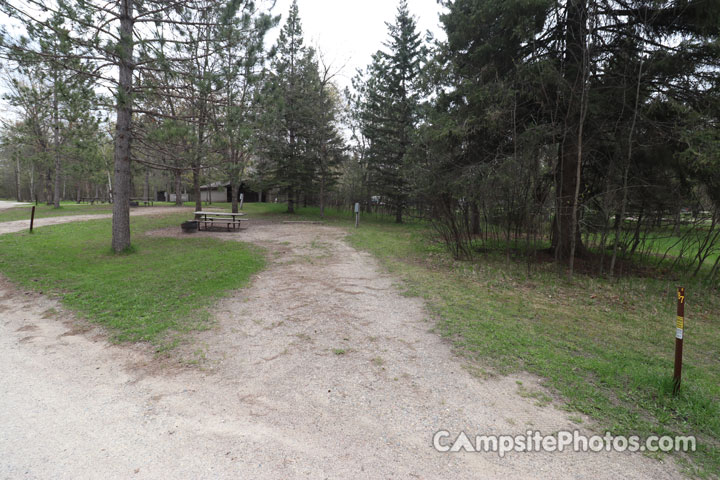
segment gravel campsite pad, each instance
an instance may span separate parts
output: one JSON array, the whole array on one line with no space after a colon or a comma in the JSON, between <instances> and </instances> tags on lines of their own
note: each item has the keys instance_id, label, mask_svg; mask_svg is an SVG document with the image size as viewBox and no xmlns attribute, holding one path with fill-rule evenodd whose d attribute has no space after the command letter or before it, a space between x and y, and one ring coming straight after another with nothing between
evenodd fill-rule
<instances>
[{"instance_id":1,"label":"gravel campsite pad","mask_svg":"<svg viewBox=\"0 0 720 480\"><path fill-rule=\"evenodd\" d=\"M433 434L439 430L472 434L523 434L530 429L548 433L579 428L587 434L588 419L579 427L556 399L541 403L533 392L548 396L538 379L529 375L477 376L475 367L452 352L451 344L432 331L433 323L421 300L403 295L401 286L368 254L353 249L344 240L344 230L317 224L252 223L249 229L234 233L206 232L196 233L265 246L270 263L247 288L226 298L213 308L216 327L198 334L171 354L175 361L159 360L144 346L109 345L103 332L85 325L51 299L0 283L0 476L6 478L433 478L679 478L679 473L670 457L661 461L630 453L511 453L502 458L493 453L439 453L432 446ZM156 235L181 235L178 228L152 232Z\"/></svg>"}]
</instances>

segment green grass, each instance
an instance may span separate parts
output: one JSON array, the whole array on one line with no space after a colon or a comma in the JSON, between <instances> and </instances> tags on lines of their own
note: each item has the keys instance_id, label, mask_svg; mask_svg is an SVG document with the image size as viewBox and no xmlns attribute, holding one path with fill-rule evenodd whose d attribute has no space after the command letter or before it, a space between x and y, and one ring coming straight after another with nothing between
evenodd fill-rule
<instances>
[{"instance_id":1,"label":"green grass","mask_svg":"<svg viewBox=\"0 0 720 480\"><path fill-rule=\"evenodd\" d=\"M700 247L705 241L710 225L681 225L676 229L665 226L641 232L639 237L640 241L632 259L635 264L654 268L665 271L672 268L684 275L692 274L697 266L696 256ZM707 278L715 262L720 254L720 244L711 245L710 251L701 268L698 272L698 277ZM626 244L624 249L629 249L633 242L633 233L636 223L629 221L625 221L625 233L621 237L619 252L620 258L625 258L625 253L622 244ZM586 235L586 244L594 253L602 253L596 243L599 239L599 235ZM606 246L613 246L615 235L610 231L606 240ZM609 247L604 253L608 259L613 252Z\"/></svg>"},{"instance_id":2,"label":"green grass","mask_svg":"<svg viewBox=\"0 0 720 480\"><path fill-rule=\"evenodd\" d=\"M244 244L207 238L162 238L143 235L148 230L179 225L188 215L172 214L164 217L136 217L132 219L133 245L132 253L120 255L112 254L109 247L111 220L96 220L35 229L34 234L22 233L0 236L0 271L11 280L26 287L58 295L64 304L92 321L109 328L114 341L147 341L166 349L184 332L207 328L210 318L209 309L216 300L231 291L247 285L249 277L264 266L263 252Z\"/></svg>"},{"instance_id":3,"label":"green grass","mask_svg":"<svg viewBox=\"0 0 720 480\"><path fill-rule=\"evenodd\" d=\"M403 279L409 294L424 298L437 321L437 331L451 340L459 353L478 362L480 369L497 375L523 370L543 377L545 386L572 412L581 412L593 418L599 431L607 429L618 435L697 435L698 452L677 456L690 474L707 477L720 473L720 318L720 299L717 290L696 282L685 282L687 297L685 355L682 390L676 398L671 394L672 386L677 281L663 278L624 278L617 280L576 275L572 281L558 274L553 264L534 265L529 277L525 263L506 262L502 250L467 261L453 261L422 223L396 225L389 219L364 216L358 230L350 225L352 214L337 212L327 220L348 228L350 243L377 256L389 270ZM317 219L316 209L301 209L298 218ZM282 215L274 204L270 216Z\"/></svg>"}]
</instances>

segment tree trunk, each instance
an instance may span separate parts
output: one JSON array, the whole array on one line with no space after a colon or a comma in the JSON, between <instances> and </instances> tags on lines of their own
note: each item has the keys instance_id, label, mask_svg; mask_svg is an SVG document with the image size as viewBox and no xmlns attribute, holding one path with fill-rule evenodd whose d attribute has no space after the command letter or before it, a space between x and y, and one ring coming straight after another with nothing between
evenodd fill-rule
<instances>
[{"instance_id":1,"label":"tree trunk","mask_svg":"<svg viewBox=\"0 0 720 480\"><path fill-rule=\"evenodd\" d=\"M636 90L635 108L629 134L628 143L627 163L624 170L623 179L623 195L620 216L616 216L615 227L615 237L610 267L610 276L614 276L614 270L617 257L619 242L620 225L624 222L628 199L628 179L632 158L632 145L633 137L639 106L640 85L642 76L642 62L639 68Z\"/></svg>"},{"instance_id":2,"label":"tree trunk","mask_svg":"<svg viewBox=\"0 0 720 480\"><path fill-rule=\"evenodd\" d=\"M53 176L52 171L49 166L45 173L44 199L48 206L53 205Z\"/></svg>"},{"instance_id":3,"label":"tree trunk","mask_svg":"<svg viewBox=\"0 0 720 480\"><path fill-rule=\"evenodd\" d=\"M201 112L200 112L197 137L197 150L195 153L195 161L192 168L193 178L193 191L195 199L195 211L202 211L202 202L200 184L201 166L205 133L204 116L204 106L201 106Z\"/></svg>"},{"instance_id":4,"label":"tree trunk","mask_svg":"<svg viewBox=\"0 0 720 480\"><path fill-rule=\"evenodd\" d=\"M675 217L673 229L672 236L679 236L680 229L681 223L681 218L682 204L678 204L676 208L675 214L674 219Z\"/></svg>"},{"instance_id":5,"label":"tree trunk","mask_svg":"<svg viewBox=\"0 0 720 480\"><path fill-rule=\"evenodd\" d=\"M565 114L565 129L559 153L559 164L556 170L556 213L553 223L553 231L552 246L557 260L568 260L572 253L582 255L586 252L579 231L577 219L577 206L574 200L579 187L578 178L578 164L582 155L582 133L580 126L583 116L582 106L586 87L586 71L585 60L587 52L587 7L586 0L569 0L567 4L565 64L564 79L569 88L568 97Z\"/></svg>"},{"instance_id":6,"label":"tree trunk","mask_svg":"<svg viewBox=\"0 0 720 480\"><path fill-rule=\"evenodd\" d=\"M628 163L624 169L623 180L623 197L621 203L621 210L619 214L616 214L616 219L614 229L615 239L614 237L613 254L611 260L609 272L610 276L613 276L620 242L620 232L621 226L624 222L626 212L628 191L627 187L630 164Z\"/></svg>"},{"instance_id":7,"label":"tree trunk","mask_svg":"<svg viewBox=\"0 0 720 480\"><path fill-rule=\"evenodd\" d=\"M288 201L287 199L288 206L287 213L291 213L291 214L295 213L294 206L294 193L291 187L288 191Z\"/></svg>"},{"instance_id":8,"label":"tree trunk","mask_svg":"<svg viewBox=\"0 0 720 480\"><path fill-rule=\"evenodd\" d=\"M396 208L395 221L395 222L399 224L402 223L402 217L403 209L401 204L399 202Z\"/></svg>"},{"instance_id":9,"label":"tree trunk","mask_svg":"<svg viewBox=\"0 0 720 480\"><path fill-rule=\"evenodd\" d=\"M579 199L581 179L583 130L585 118L586 102L586 90L583 86L583 91L581 99L581 111L578 129L578 140L576 166L575 179L575 189L573 199L571 230L579 234L571 236L571 243L569 259L569 275L572 276L574 271L574 262L577 249L578 243L582 244L578 218Z\"/></svg>"},{"instance_id":10,"label":"tree trunk","mask_svg":"<svg viewBox=\"0 0 720 480\"><path fill-rule=\"evenodd\" d=\"M108 199L110 203L113 203L113 197L112 178L109 169L107 172L107 191Z\"/></svg>"},{"instance_id":11,"label":"tree trunk","mask_svg":"<svg viewBox=\"0 0 720 480\"><path fill-rule=\"evenodd\" d=\"M238 213L239 211L238 203L239 189L239 183L236 178L232 178L231 181L232 209L232 213Z\"/></svg>"},{"instance_id":12,"label":"tree trunk","mask_svg":"<svg viewBox=\"0 0 720 480\"><path fill-rule=\"evenodd\" d=\"M320 206L320 218L324 218L325 204L325 179L324 175L322 175L320 181L320 190L319 194L320 196L319 202Z\"/></svg>"},{"instance_id":13,"label":"tree trunk","mask_svg":"<svg viewBox=\"0 0 720 480\"><path fill-rule=\"evenodd\" d=\"M37 203L37 196L35 190L35 185L34 176L35 168L34 164L31 164L30 181L30 199L32 203Z\"/></svg>"},{"instance_id":14,"label":"tree trunk","mask_svg":"<svg viewBox=\"0 0 720 480\"><path fill-rule=\"evenodd\" d=\"M176 196L175 205L178 206L182 206L183 204L182 194L181 173L179 170L174 171L175 185L175 192Z\"/></svg>"},{"instance_id":15,"label":"tree trunk","mask_svg":"<svg viewBox=\"0 0 720 480\"><path fill-rule=\"evenodd\" d=\"M200 185L200 168L198 164L197 164L192 167L193 175L193 192L195 199L195 211L202 211L202 203Z\"/></svg>"},{"instance_id":16,"label":"tree trunk","mask_svg":"<svg viewBox=\"0 0 720 480\"><path fill-rule=\"evenodd\" d=\"M477 202L473 201L471 203L471 207L470 211L471 215L471 235L480 235L480 214Z\"/></svg>"},{"instance_id":17,"label":"tree trunk","mask_svg":"<svg viewBox=\"0 0 720 480\"><path fill-rule=\"evenodd\" d=\"M145 178L144 191L143 193L145 201L150 200L150 169L146 167Z\"/></svg>"},{"instance_id":18,"label":"tree trunk","mask_svg":"<svg viewBox=\"0 0 720 480\"><path fill-rule=\"evenodd\" d=\"M54 208L60 208L60 199L61 177L62 173L61 168L60 143L59 134L59 108L57 94L58 83L57 72L55 69L53 87L53 133L54 163L55 170L53 202Z\"/></svg>"},{"instance_id":19,"label":"tree trunk","mask_svg":"<svg viewBox=\"0 0 720 480\"><path fill-rule=\"evenodd\" d=\"M19 157L16 157L15 168L15 180L16 194L16 198L18 202L22 202L21 180L20 179L20 162Z\"/></svg>"},{"instance_id":20,"label":"tree trunk","mask_svg":"<svg viewBox=\"0 0 720 480\"><path fill-rule=\"evenodd\" d=\"M112 249L116 252L121 252L126 250L131 246L129 201L130 197L131 163L131 133L133 73L134 64L132 59L134 43L133 36L133 0L120 0L120 41L118 45L119 60L119 79L117 97L115 150L114 155L114 178L112 236Z\"/></svg>"}]
</instances>

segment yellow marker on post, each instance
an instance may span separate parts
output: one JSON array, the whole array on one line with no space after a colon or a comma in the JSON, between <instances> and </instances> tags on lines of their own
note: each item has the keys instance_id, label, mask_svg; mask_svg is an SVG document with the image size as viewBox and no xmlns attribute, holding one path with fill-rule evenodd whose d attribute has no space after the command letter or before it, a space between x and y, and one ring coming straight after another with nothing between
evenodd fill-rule
<instances>
[{"instance_id":1,"label":"yellow marker on post","mask_svg":"<svg viewBox=\"0 0 720 480\"><path fill-rule=\"evenodd\" d=\"M677 297L677 309L675 343L675 360L673 382L674 386L673 391L674 396L679 391L681 383L682 360L684 331L684 317L685 295L684 287L679 287Z\"/></svg>"}]
</instances>

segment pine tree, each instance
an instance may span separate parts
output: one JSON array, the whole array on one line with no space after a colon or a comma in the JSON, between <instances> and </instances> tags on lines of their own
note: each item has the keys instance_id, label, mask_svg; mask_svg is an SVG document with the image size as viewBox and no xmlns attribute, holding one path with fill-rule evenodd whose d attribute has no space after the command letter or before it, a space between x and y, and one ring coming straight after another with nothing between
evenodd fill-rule
<instances>
[{"instance_id":1,"label":"pine tree","mask_svg":"<svg viewBox=\"0 0 720 480\"><path fill-rule=\"evenodd\" d=\"M260 70L265 60L264 39L268 29L277 25L277 19L265 14L257 15L252 4L247 11L243 11L239 18L232 16L219 31L219 37L226 45L220 55L220 89L223 99L219 106L217 140L218 146L222 157L221 168L229 177L232 197L232 213L238 213L239 187L251 160L257 113L254 101L262 79Z\"/></svg>"},{"instance_id":2,"label":"pine tree","mask_svg":"<svg viewBox=\"0 0 720 480\"><path fill-rule=\"evenodd\" d=\"M320 122L321 106L317 102L320 81L314 50L304 45L303 33L296 0L294 1L272 53L271 69L267 74L266 82L258 100L263 111L260 121L259 138L262 154L259 170L265 180L266 186L278 188L287 193L289 214L295 212L296 199L301 192L307 194L313 182L316 168L317 150L317 138L316 131Z\"/></svg>"},{"instance_id":3,"label":"pine tree","mask_svg":"<svg viewBox=\"0 0 720 480\"><path fill-rule=\"evenodd\" d=\"M363 134L369 141L366 157L370 169L373 173L372 186L395 210L396 221L400 223L408 201L409 189L405 169L407 158L412 142L413 130L417 127L420 99L419 82L424 60L425 50L414 19L409 12L406 0L402 0L398 7L394 25L387 23L389 39L385 46L389 51L380 50L375 54L367 72L367 79L363 88L362 114Z\"/></svg>"},{"instance_id":4,"label":"pine tree","mask_svg":"<svg viewBox=\"0 0 720 480\"><path fill-rule=\"evenodd\" d=\"M340 96L336 87L332 80L334 75L331 71L331 66L323 64L321 68L315 67L319 74L316 80L316 85L314 90L315 98L312 102L315 106L313 116L317 124L313 125L312 135L314 143L313 148L315 152L315 171L314 176L319 198L320 216L324 218L326 196L329 189L333 187L337 179L339 166L343 159L346 149L345 142L338 129Z\"/></svg>"}]
</instances>

